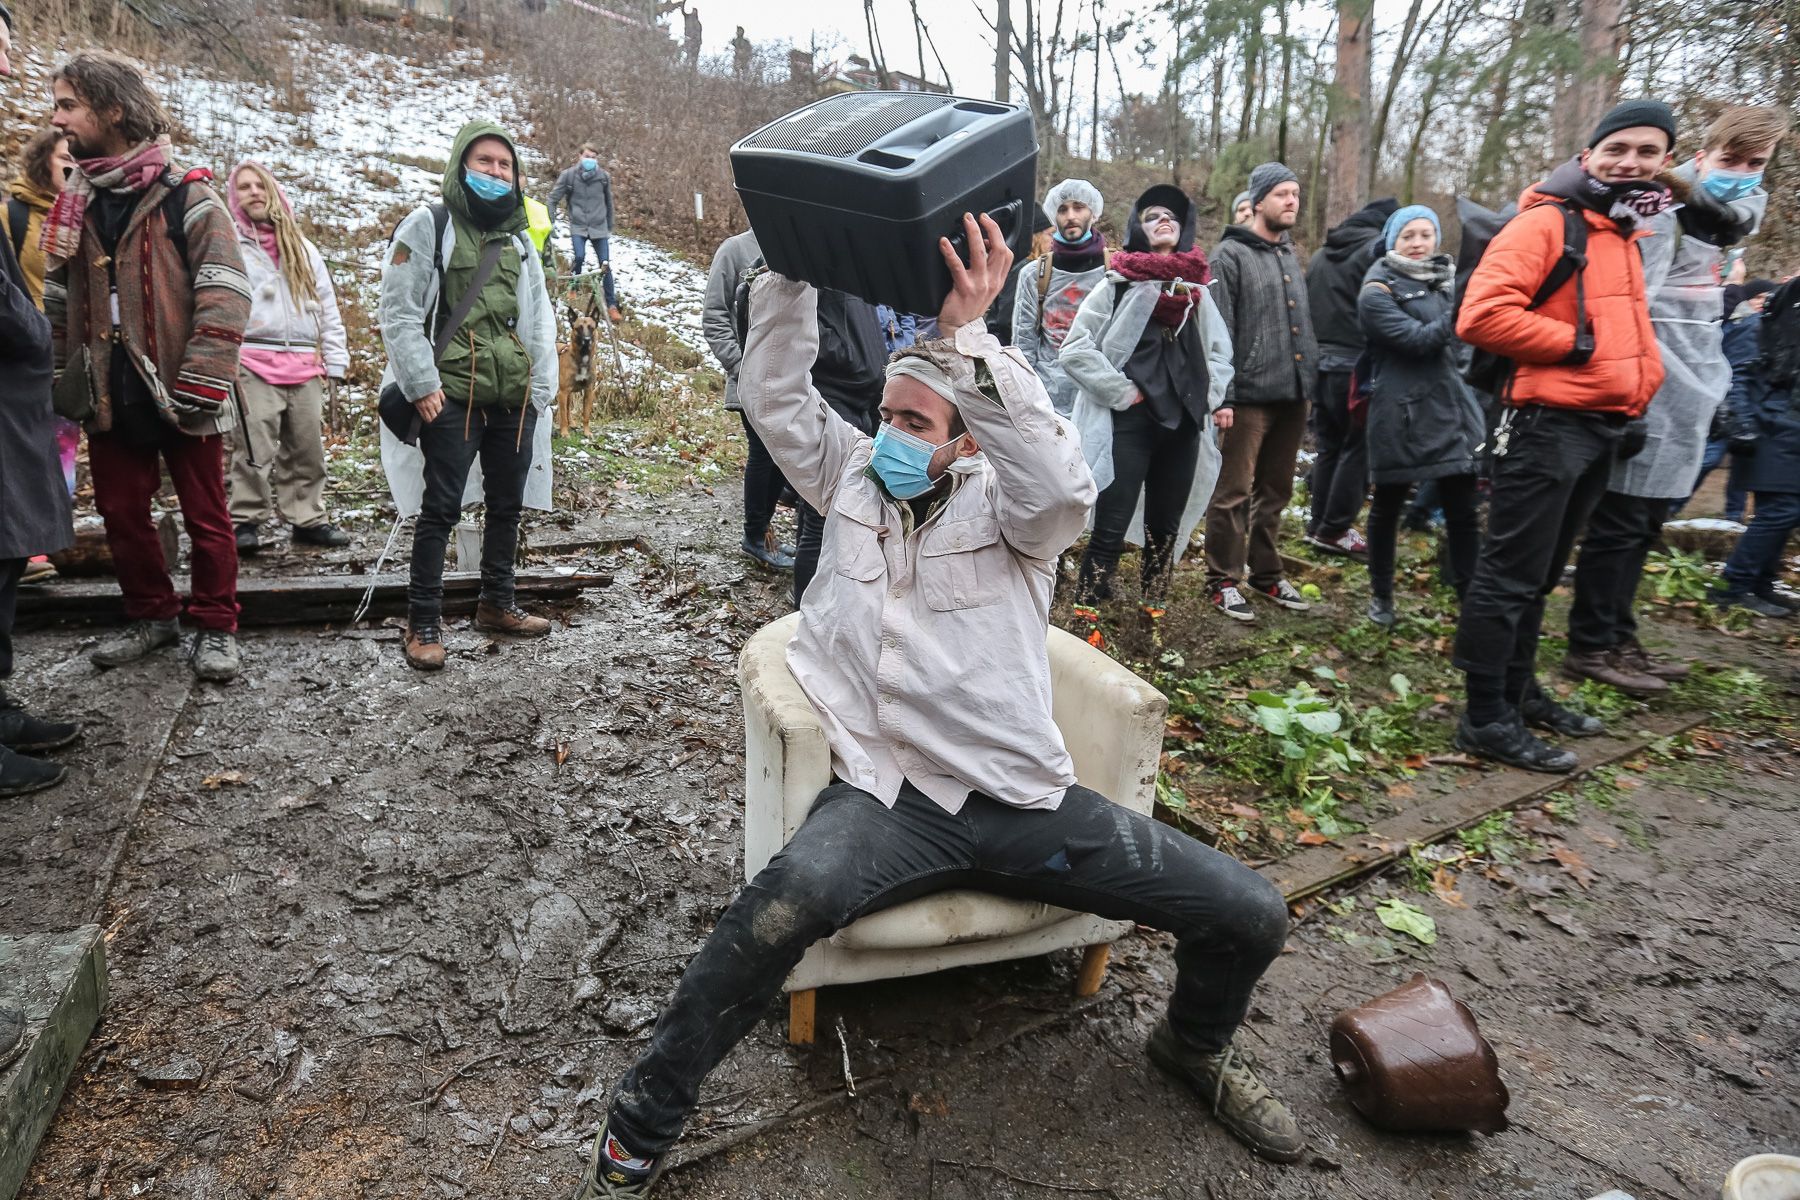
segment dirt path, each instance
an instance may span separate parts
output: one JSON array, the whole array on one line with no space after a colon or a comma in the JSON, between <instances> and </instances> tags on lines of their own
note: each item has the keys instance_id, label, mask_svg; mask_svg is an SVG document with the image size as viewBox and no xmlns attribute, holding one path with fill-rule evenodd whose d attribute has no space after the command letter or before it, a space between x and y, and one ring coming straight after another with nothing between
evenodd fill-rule
<instances>
[{"instance_id":1,"label":"dirt path","mask_svg":"<svg viewBox=\"0 0 1800 1200\"><path fill-rule=\"evenodd\" d=\"M629 549L586 560L617 580L567 609L548 643L502 644L458 628L445 675L421 678L401 662L395 630L266 633L245 638L246 676L228 688L194 687L172 656L100 677L73 633L32 636L26 672L98 722L75 784L0 814L5 924L44 929L81 919L147 766L155 769L101 918L111 924L112 1003L35 1163L28 1200L161 1194L193 1200L263 1197L562 1197L609 1085L637 1050L683 963L741 882L741 727L732 675L742 638L785 608L778 582L742 565L731 515L698 492L672 501L623 500L602 520L554 531L557 539L641 531L653 553ZM1158 934L1128 941L1097 1004L1074 1010L1071 955L826 993L817 1051L789 1050L774 1011L708 1084L688 1145L695 1151L817 1102L831 1112L771 1130L669 1177L672 1197L1314 1196L1587 1196L1620 1184L1640 1197L1707 1197L1731 1160L1800 1141L1796 903L1789 887L1796 763L1786 749L1731 747L1731 771L1662 775L1609 814L1589 807L1565 837L1594 870L1585 888L1550 864L1530 864L1519 887L1464 875L1465 910L1422 898L1443 934L1432 950L1396 944L1362 907L1307 919L1261 993L1247 1040L1318 1140L1313 1164L1284 1170L1254 1163L1143 1062L1138 1047L1170 984L1169 948ZM1324 1055L1323 1026L1340 1006L1400 982L1417 968L1443 976L1480 1016L1514 1092L1515 1130L1492 1140L1388 1138L1370 1132L1345 1105ZM196 1089L152 1090L138 1075L187 1060L204 1075ZM840 1105L845 1047L862 1095Z\"/></svg>"}]
</instances>

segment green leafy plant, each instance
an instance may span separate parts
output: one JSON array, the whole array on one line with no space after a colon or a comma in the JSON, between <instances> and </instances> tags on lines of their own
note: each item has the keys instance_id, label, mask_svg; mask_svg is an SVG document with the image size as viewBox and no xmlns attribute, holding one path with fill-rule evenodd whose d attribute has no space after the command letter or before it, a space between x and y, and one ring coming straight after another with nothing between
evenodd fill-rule
<instances>
[{"instance_id":1,"label":"green leafy plant","mask_svg":"<svg viewBox=\"0 0 1800 1200\"><path fill-rule=\"evenodd\" d=\"M1714 575L1704 556L1672 548L1669 552L1652 551L1648 557L1644 570L1656 599L1664 603L1697 602L1707 599L1714 587Z\"/></svg>"},{"instance_id":2,"label":"green leafy plant","mask_svg":"<svg viewBox=\"0 0 1800 1200\"><path fill-rule=\"evenodd\" d=\"M1299 807L1313 819L1320 833L1332 837L1347 829L1337 813L1337 797L1330 783L1331 777L1365 761L1363 755L1344 735L1345 718L1339 708L1309 685L1299 683L1283 694L1269 691L1255 691L1248 695L1252 723L1266 733L1277 751L1282 792L1300 801Z\"/></svg>"},{"instance_id":3,"label":"green leafy plant","mask_svg":"<svg viewBox=\"0 0 1800 1200\"><path fill-rule=\"evenodd\" d=\"M1529 841L1519 834L1514 824L1513 814L1509 812L1496 812L1474 825L1457 833L1458 840L1469 854L1487 859L1501 865L1511 865L1521 861Z\"/></svg>"},{"instance_id":4,"label":"green leafy plant","mask_svg":"<svg viewBox=\"0 0 1800 1200\"><path fill-rule=\"evenodd\" d=\"M1397 759L1425 749L1418 714L1432 703L1431 696L1416 692L1406 674L1396 673L1390 677L1389 684L1397 699L1387 704L1367 707L1359 716L1357 726L1358 739L1367 751L1384 758Z\"/></svg>"}]
</instances>

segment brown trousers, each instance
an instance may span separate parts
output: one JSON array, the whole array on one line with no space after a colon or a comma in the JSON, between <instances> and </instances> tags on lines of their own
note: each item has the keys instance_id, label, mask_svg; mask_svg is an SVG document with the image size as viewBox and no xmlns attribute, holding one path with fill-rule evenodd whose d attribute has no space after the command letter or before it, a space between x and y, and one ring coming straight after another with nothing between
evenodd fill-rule
<instances>
[{"instance_id":1,"label":"brown trousers","mask_svg":"<svg viewBox=\"0 0 1800 1200\"><path fill-rule=\"evenodd\" d=\"M1246 580L1251 586L1265 589L1272 586L1284 575L1277 543L1282 513L1291 498L1297 457L1307 427L1308 405L1303 399L1287 403L1233 406L1234 424L1218 432L1222 464L1206 519L1205 549L1208 584Z\"/></svg>"},{"instance_id":2,"label":"brown trousers","mask_svg":"<svg viewBox=\"0 0 1800 1200\"><path fill-rule=\"evenodd\" d=\"M276 510L295 528L319 525L327 521L323 498L326 481L322 418L326 381L319 377L299 385L283 387L269 384L248 370L240 370L238 384L246 420L233 432L230 472L230 514L233 524L260 523Z\"/></svg>"}]
</instances>

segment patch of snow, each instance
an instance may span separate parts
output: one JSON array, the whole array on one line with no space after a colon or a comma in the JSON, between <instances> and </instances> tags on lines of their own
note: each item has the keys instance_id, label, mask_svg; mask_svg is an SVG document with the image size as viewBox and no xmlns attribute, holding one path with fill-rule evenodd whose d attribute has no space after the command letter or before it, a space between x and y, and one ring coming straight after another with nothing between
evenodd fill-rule
<instances>
[{"instance_id":1,"label":"patch of snow","mask_svg":"<svg viewBox=\"0 0 1800 1200\"><path fill-rule=\"evenodd\" d=\"M1721 518L1706 518L1691 518L1669 521L1664 524L1664 529L1726 532L1736 534L1744 533L1746 526L1742 523Z\"/></svg>"}]
</instances>

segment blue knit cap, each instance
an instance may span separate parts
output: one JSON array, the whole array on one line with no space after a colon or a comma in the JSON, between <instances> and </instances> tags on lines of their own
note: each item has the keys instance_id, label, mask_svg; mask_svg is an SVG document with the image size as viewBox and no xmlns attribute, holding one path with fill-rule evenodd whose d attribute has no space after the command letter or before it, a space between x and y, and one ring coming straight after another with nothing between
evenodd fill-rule
<instances>
[{"instance_id":1,"label":"blue knit cap","mask_svg":"<svg viewBox=\"0 0 1800 1200\"><path fill-rule=\"evenodd\" d=\"M1441 224L1438 216L1433 209L1424 205L1410 205L1397 209L1387 220L1383 229L1383 236L1386 250L1390 251L1394 249L1401 230L1410 222L1422 218L1430 221L1439 240L1442 238Z\"/></svg>"}]
</instances>

